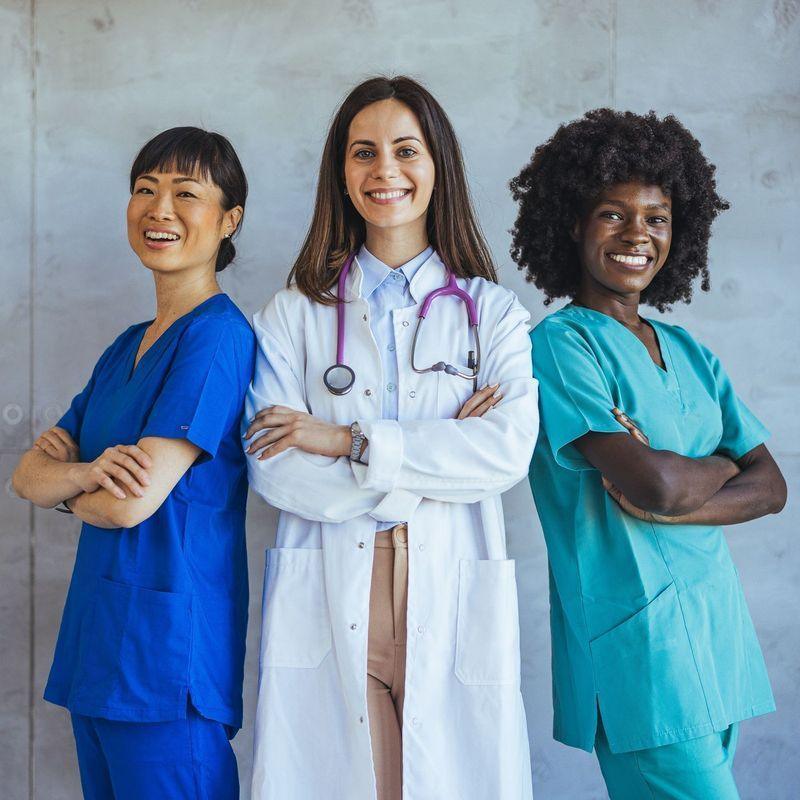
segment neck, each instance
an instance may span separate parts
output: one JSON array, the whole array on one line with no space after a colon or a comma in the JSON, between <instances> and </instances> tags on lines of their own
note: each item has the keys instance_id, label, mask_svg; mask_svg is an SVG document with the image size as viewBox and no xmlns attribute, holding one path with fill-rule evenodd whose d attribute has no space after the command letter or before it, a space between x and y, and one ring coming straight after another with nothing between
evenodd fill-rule
<instances>
[{"instance_id":1,"label":"neck","mask_svg":"<svg viewBox=\"0 0 800 800\"><path fill-rule=\"evenodd\" d=\"M392 269L402 266L428 247L429 243L423 216L421 225L405 226L394 228L376 228L367 224L366 239L365 244L370 253Z\"/></svg>"},{"instance_id":2,"label":"neck","mask_svg":"<svg viewBox=\"0 0 800 800\"><path fill-rule=\"evenodd\" d=\"M154 273L156 297L156 313L154 327L159 330L167 327L177 319L187 313L212 296L222 292L216 280L216 272L204 270L188 274L183 271L176 273Z\"/></svg>"},{"instance_id":3,"label":"neck","mask_svg":"<svg viewBox=\"0 0 800 800\"><path fill-rule=\"evenodd\" d=\"M574 298L576 304L595 310L611 317L629 327L636 328L641 326L641 321L639 315L639 305L640 293L636 292L628 294L617 293L598 283L588 279L584 272L579 289Z\"/></svg>"}]
</instances>

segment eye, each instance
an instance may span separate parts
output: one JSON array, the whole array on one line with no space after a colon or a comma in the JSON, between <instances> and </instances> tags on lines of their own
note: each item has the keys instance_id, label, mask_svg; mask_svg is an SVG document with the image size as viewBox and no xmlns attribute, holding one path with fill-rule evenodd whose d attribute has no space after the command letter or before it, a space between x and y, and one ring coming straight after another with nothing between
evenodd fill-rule
<instances>
[{"instance_id":1,"label":"eye","mask_svg":"<svg viewBox=\"0 0 800 800\"><path fill-rule=\"evenodd\" d=\"M418 153L414 148L410 147L403 147L398 151L398 155L399 155L403 158L408 158L412 157Z\"/></svg>"},{"instance_id":2,"label":"eye","mask_svg":"<svg viewBox=\"0 0 800 800\"><path fill-rule=\"evenodd\" d=\"M148 194L152 195L154 193L153 192L149 187L145 186L140 186L139 188L135 190L135 194Z\"/></svg>"},{"instance_id":3,"label":"eye","mask_svg":"<svg viewBox=\"0 0 800 800\"><path fill-rule=\"evenodd\" d=\"M661 216L657 216L649 218L649 222L653 224L664 224L669 222L668 218Z\"/></svg>"},{"instance_id":4,"label":"eye","mask_svg":"<svg viewBox=\"0 0 800 800\"><path fill-rule=\"evenodd\" d=\"M358 159L365 160L373 155L372 151L364 149L355 152L354 156Z\"/></svg>"},{"instance_id":5,"label":"eye","mask_svg":"<svg viewBox=\"0 0 800 800\"><path fill-rule=\"evenodd\" d=\"M184 190L178 193L178 197L181 197L196 198L196 195L186 190Z\"/></svg>"},{"instance_id":6,"label":"eye","mask_svg":"<svg viewBox=\"0 0 800 800\"><path fill-rule=\"evenodd\" d=\"M621 221L622 217L620 213L615 211L605 211L601 212L600 216L610 219L614 221Z\"/></svg>"}]
</instances>

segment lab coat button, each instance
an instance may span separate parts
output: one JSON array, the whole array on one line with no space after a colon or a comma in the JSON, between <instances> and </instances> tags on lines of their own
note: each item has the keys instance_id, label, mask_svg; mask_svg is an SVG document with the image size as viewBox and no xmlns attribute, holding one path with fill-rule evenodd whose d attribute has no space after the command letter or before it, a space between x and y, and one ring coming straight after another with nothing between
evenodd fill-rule
<instances>
[{"instance_id":1,"label":"lab coat button","mask_svg":"<svg viewBox=\"0 0 800 800\"><path fill-rule=\"evenodd\" d=\"M372 390L368 388L366 390L365 388L364 394L365 396L370 397L372 396Z\"/></svg>"},{"instance_id":2,"label":"lab coat button","mask_svg":"<svg viewBox=\"0 0 800 800\"><path fill-rule=\"evenodd\" d=\"M352 630L356 630L358 627L359 626L355 623L353 623L350 625L350 629Z\"/></svg>"},{"instance_id":3,"label":"lab coat button","mask_svg":"<svg viewBox=\"0 0 800 800\"><path fill-rule=\"evenodd\" d=\"M425 630L424 626L421 625L417 627L417 632L421 635L423 635L425 631Z\"/></svg>"},{"instance_id":4,"label":"lab coat button","mask_svg":"<svg viewBox=\"0 0 800 800\"><path fill-rule=\"evenodd\" d=\"M409 326L409 322L407 321L403 321L402 323L403 327L407 327Z\"/></svg>"},{"instance_id":5,"label":"lab coat button","mask_svg":"<svg viewBox=\"0 0 800 800\"><path fill-rule=\"evenodd\" d=\"M358 543L358 548L360 549L364 549L365 547L365 542L361 541L359 542Z\"/></svg>"},{"instance_id":6,"label":"lab coat button","mask_svg":"<svg viewBox=\"0 0 800 800\"><path fill-rule=\"evenodd\" d=\"M390 352L394 352L395 350L396 349L394 344L390 344L392 345L389 345L388 349Z\"/></svg>"},{"instance_id":7,"label":"lab coat button","mask_svg":"<svg viewBox=\"0 0 800 800\"><path fill-rule=\"evenodd\" d=\"M393 392L395 388L395 386L393 383L389 383L386 387L388 392Z\"/></svg>"},{"instance_id":8,"label":"lab coat button","mask_svg":"<svg viewBox=\"0 0 800 800\"><path fill-rule=\"evenodd\" d=\"M412 391L409 391L409 397L414 398L416 397L416 393L414 390L410 390Z\"/></svg>"},{"instance_id":9,"label":"lab coat button","mask_svg":"<svg viewBox=\"0 0 800 800\"><path fill-rule=\"evenodd\" d=\"M363 724L364 722L365 721L363 716L360 716L359 719L359 723Z\"/></svg>"},{"instance_id":10,"label":"lab coat button","mask_svg":"<svg viewBox=\"0 0 800 800\"><path fill-rule=\"evenodd\" d=\"M412 725L416 727L417 727L421 724L420 723L417 717L413 717L411 721Z\"/></svg>"},{"instance_id":11,"label":"lab coat button","mask_svg":"<svg viewBox=\"0 0 800 800\"><path fill-rule=\"evenodd\" d=\"M421 543L418 546L419 551L424 551L425 547L425 545Z\"/></svg>"},{"instance_id":12,"label":"lab coat button","mask_svg":"<svg viewBox=\"0 0 800 800\"><path fill-rule=\"evenodd\" d=\"M365 321L366 322L368 318L367 319L367 314L364 314L362 318L364 322Z\"/></svg>"}]
</instances>

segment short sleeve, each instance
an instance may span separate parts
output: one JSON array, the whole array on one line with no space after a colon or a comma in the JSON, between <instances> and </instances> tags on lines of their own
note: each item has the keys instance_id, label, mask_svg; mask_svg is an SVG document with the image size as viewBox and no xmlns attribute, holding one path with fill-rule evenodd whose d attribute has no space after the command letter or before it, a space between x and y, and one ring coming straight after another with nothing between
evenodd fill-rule
<instances>
[{"instance_id":1,"label":"short sleeve","mask_svg":"<svg viewBox=\"0 0 800 800\"><path fill-rule=\"evenodd\" d=\"M739 398L734 389L731 381L720 360L707 348L702 348L714 376L717 392L717 398L720 409L722 422L722 436L717 450L735 461L769 438L770 434L768 430Z\"/></svg>"},{"instance_id":2,"label":"short sleeve","mask_svg":"<svg viewBox=\"0 0 800 800\"><path fill-rule=\"evenodd\" d=\"M547 438L555 461L561 466L575 470L594 469L572 444L586 433L626 433L625 428L614 419L612 410L617 403L613 399L611 387L592 349L578 331L566 325L556 325L544 321L532 332L533 354L533 372L539 383L541 427Z\"/></svg>"},{"instance_id":3,"label":"short sleeve","mask_svg":"<svg viewBox=\"0 0 800 800\"><path fill-rule=\"evenodd\" d=\"M80 446L81 431L86 411L97 382L102 379L102 372L111 352L115 349L119 338L103 353L93 369L90 379L81 392L74 397L69 407L56 424L68 432L72 439Z\"/></svg>"},{"instance_id":4,"label":"short sleeve","mask_svg":"<svg viewBox=\"0 0 800 800\"><path fill-rule=\"evenodd\" d=\"M255 347L253 334L246 322L239 324L228 317L200 317L192 321L181 335L169 370L144 426L141 437L186 438L204 451L199 460L204 461L214 457L222 440L233 428L238 432L246 390L252 375Z\"/></svg>"}]
</instances>

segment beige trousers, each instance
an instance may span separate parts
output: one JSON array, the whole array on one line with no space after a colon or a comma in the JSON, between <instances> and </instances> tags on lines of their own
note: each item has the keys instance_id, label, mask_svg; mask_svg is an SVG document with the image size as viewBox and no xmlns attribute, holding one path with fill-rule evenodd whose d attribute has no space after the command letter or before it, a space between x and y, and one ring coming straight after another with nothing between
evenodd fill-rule
<instances>
[{"instance_id":1,"label":"beige trousers","mask_svg":"<svg viewBox=\"0 0 800 800\"><path fill-rule=\"evenodd\" d=\"M402 800L402 722L405 679L408 562L407 525L399 524L389 530L376 532L370 599L370 611L368 640L367 700L378 800Z\"/></svg>"}]
</instances>

